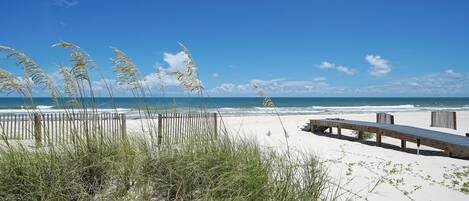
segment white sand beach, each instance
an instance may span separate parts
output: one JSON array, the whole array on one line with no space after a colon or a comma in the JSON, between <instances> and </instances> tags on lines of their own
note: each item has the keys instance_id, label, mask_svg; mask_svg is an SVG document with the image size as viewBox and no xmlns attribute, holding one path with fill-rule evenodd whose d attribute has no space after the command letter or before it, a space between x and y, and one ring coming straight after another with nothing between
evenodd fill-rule
<instances>
[{"instance_id":1,"label":"white sand beach","mask_svg":"<svg viewBox=\"0 0 469 201\"><path fill-rule=\"evenodd\" d=\"M343 198L351 197L358 200L469 200L469 193L459 192L465 183L469 182L469 160L446 157L437 152L432 152L433 148L421 146L421 150L427 150L431 152L421 151L421 155L416 155L416 144L408 142L406 151L400 150L400 140L383 136L383 147L376 146L373 139L369 139L370 144L318 135L300 130L310 119L339 117L346 119L368 121L375 121L375 113L360 114L312 115L288 116L280 116L289 135L288 141L293 150L307 154L315 154L327 164L329 172L336 182L344 186L343 191L349 191ZM246 116L244 117L224 117L223 121L232 134L257 140L260 145L268 147L285 147L285 140L281 125L277 116ZM469 111L459 111L458 116L458 130L430 127L430 112L412 112L392 113L395 117L395 123L463 135L469 131ZM343 131L343 135L351 132Z\"/></svg>"},{"instance_id":2,"label":"white sand beach","mask_svg":"<svg viewBox=\"0 0 469 201\"><path fill-rule=\"evenodd\" d=\"M333 135L327 134L315 134L301 129L312 119L333 118L339 118L375 122L376 113L362 113L360 114L333 114L311 115L285 115L280 118L288 134L288 141L292 153L317 156L325 165L334 184L340 184L343 199L351 198L355 200L449 200L456 201L469 200L469 195L467 191L469 183L469 160L444 156L443 151L421 145L420 150L420 155L416 154L417 145L408 141L406 150L400 148L400 140L384 136L382 138L383 146L377 146L374 137L366 140L358 141L351 130L343 130L344 139L338 139L336 134L337 130L333 129ZM222 117L220 125L227 128L229 134L241 138L254 140L267 149L286 150L285 136L279 118L275 115L267 114L263 116L246 116ZM407 125L465 136L469 131L469 111L457 111L458 130L443 128L430 127L430 112L405 112L389 113L394 115L395 124ZM127 119L127 128L130 134L142 136L141 125L142 120Z\"/></svg>"},{"instance_id":3,"label":"white sand beach","mask_svg":"<svg viewBox=\"0 0 469 201\"><path fill-rule=\"evenodd\" d=\"M420 155L416 154L416 144L408 142L405 150L400 149L400 140L383 136L383 146L379 147L374 142L374 137L365 141L356 141L354 137L348 140L335 138L328 135L317 135L300 129L307 124L309 119L332 118L340 118L375 122L376 113L356 114L299 115L284 116L280 117L288 134L289 145L294 152L309 155L316 155L326 164L328 171L334 182L342 186L341 192L345 193L342 198L351 198L358 200L454 200L469 200L469 192L461 192L465 182L466 190L469 180L469 160L448 157L443 155L442 151L424 146L420 147ZM255 140L262 146L267 148L282 149L286 147L283 129L277 116L273 115L263 116L222 117L223 123L231 135ZM430 112L409 112L389 113L394 115L396 124L406 125L435 130L464 136L469 130L469 111L457 111L458 130L430 127ZM140 130L138 120L130 120L127 127L136 131ZM343 130L342 134L352 137L353 133L349 130Z\"/></svg>"}]
</instances>

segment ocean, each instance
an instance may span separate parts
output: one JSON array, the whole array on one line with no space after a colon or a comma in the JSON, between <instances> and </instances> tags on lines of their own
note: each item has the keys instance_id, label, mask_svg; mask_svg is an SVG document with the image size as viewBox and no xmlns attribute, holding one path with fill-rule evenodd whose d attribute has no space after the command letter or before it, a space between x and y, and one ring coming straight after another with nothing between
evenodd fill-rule
<instances>
[{"instance_id":1,"label":"ocean","mask_svg":"<svg viewBox=\"0 0 469 201\"><path fill-rule=\"evenodd\" d=\"M349 113L382 112L397 112L420 111L447 110L469 110L469 98L361 98L337 98L275 97L271 99L277 105L276 112L282 115L303 114L326 114ZM157 108L162 111L173 111L175 107L178 112L185 112L200 111L200 107L209 112L214 112L218 111L227 116L259 115L274 114L272 108L267 108L262 105L263 99L255 97L186 98L180 97L175 98L163 97L147 98L139 99L118 97L116 98L95 98L96 106L103 111L116 111L136 115L135 108L143 103ZM5 97L0 99L0 113L21 113L28 112L23 107L32 105L29 99L19 98ZM52 98L33 98L34 106L42 111L40 112L61 112L64 108L54 106ZM91 99L87 98L83 102L91 102ZM67 101L62 99L60 102Z\"/></svg>"}]
</instances>

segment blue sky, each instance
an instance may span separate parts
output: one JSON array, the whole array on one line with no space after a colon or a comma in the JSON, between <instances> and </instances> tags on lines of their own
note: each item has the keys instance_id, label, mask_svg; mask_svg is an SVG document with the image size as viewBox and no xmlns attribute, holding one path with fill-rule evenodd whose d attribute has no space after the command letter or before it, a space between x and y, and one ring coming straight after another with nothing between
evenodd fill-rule
<instances>
[{"instance_id":1,"label":"blue sky","mask_svg":"<svg viewBox=\"0 0 469 201\"><path fill-rule=\"evenodd\" d=\"M114 76L110 59L113 55L110 46L116 47L126 52L139 67L148 80L148 84L156 90L155 77L155 66L161 66L168 72L180 64L181 49L176 42L184 43L191 51L199 68L200 78L210 96L255 96L250 84L255 82L273 96L469 96L469 3L465 1L410 0L378 1L240 1L174 0L170 1L130 0L99 1L93 0L17 0L0 2L0 45L10 46L26 53L58 80L56 64L67 64L67 56L63 50L51 48L52 44L62 40L69 41L79 45L90 53L98 66L93 72L95 84L99 90L101 76L110 79ZM167 95L184 95L176 86L174 78L167 76ZM0 67L18 74L22 73L12 63L1 59ZM115 86L115 95L124 96L129 95L124 88Z\"/></svg>"}]
</instances>

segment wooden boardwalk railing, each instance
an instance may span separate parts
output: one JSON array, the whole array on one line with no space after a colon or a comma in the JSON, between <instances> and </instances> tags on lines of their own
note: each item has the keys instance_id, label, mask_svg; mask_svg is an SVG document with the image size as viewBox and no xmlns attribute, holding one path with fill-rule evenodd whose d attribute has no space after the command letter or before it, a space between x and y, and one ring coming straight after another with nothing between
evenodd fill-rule
<instances>
[{"instance_id":1,"label":"wooden boardwalk railing","mask_svg":"<svg viewBox=\"0 0 469 201\"><path fill-rule=\"evenodd\" d=\"M431 113L431 127L437 127L450 128L455 130L457 129L456 112L452 111L434 111L432 112Z\"/></svg>"},{"instance_id":2,"label":"wooden boardwalk railing","mask_svg":"<svg viewBox=\"0 0 469 201\"><path fill-rule=\"evenodd\" d=\"M394 116L386 113L377 113L376 116L376 123L395 124L394 123Z\"/></svg>"},{"instance_id":3,"label":"wooden boardwalk railing","mask_svg":"<svg viewBox=\"0 0 469 201\"><path fill-rule=\"evenodd\" d=\"M126 125L126 118L125 114L111 113L99 113L95 114L77 113L73 114L61 113L41 114L33 113L31 114L0 114L0 138L11 140L34 140L37 145L43 145L63 143L69 143L76 139L89 135L99 135L117 139L121 135L127 134ZM152 123L153 132L157 134L157 140L158 144L173 144L182 143L190 139L199 140L210 140L217 136L218 128L217 117L216 113L156 113L150 116L150 121L157 120L157 122Z\"/></svg>"}]
</instances>

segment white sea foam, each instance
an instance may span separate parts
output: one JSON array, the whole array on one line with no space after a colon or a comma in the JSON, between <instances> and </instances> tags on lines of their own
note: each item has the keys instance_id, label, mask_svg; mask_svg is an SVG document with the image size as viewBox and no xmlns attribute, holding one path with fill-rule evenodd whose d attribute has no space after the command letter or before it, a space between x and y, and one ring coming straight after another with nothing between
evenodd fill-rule
<instances>
[{"instance_id":1,"label":"white sea foam","mask_svg":"<svg viewBox=\"0 0 469 201\"><path fill-rule=\"evenodd\" d=\"M350 113L389 112L406 112L423 111L446 110L469 110L469 106L459 107L427 107L412 105L406 104L408 105L398 105L376 106L320 106L298 107L279 107L275 108L263 107L241 108L230 109L224 108L220 108L218 109L222 114L230 116L245 115L259 115L278 114L282 115L297 114L327 114Z\"/></svg>"},{"instance_id":2,"label":"white sea foam","mask_svg":"<svg viewBox=\"0 0 469 201\"><path fill-rule=\"evenodd\" d=\"M436 106L428 107L409 104L405 105L369 106L319 106L297 107L278 107L274 108L270 107L242 107L236 108L232 107L220 108L208 108L206 112L219 112L225 116L242 116L246 115L250 116L265 115L274 115L278 114L282 115L325 114L334 114L357 113L394 112L432 111L437 110L452 110L456 111L469 110L469 105L461 107L434 107ZM52 108L51 106L39 106L35 109L0 109L0 114L11 113L20 114L37 112L44 113L62 113L70 110ZM118 108L114 109L97 109L97 112L111 112L126 113L128 118L138 118L142 115L137 110L126 108ZM177 108L177 112L195 112L199 110L192 108ZM80 108L73 111L76 112L84 112Z\"/></svg>"},{"instance_id":3,"label":"white sea foam","mask_svg":"<svg viewBox=\"0 0 469 201\"><path fill-rule=\"evenodd\" d=\"M38 109L52 109L53 107L54 106L44 105L39 105L35 107Z\"/></svg>"},{"instance_id":4,"label":"white sea foam","mask_svg":"<svg viewBox=\"0 0 469 201\"><path fill-rule=\"evenodd\" d=\"M77 113L86 111L85 110L81 109L73 109L75 110L67 109L53 109L55 108L44 106L46 107L36 107L36 109L0 109L0 114L7 114L5 113L12 114L17 114L36 113L34 112L41 113L58 113L73 112ZM118 108L114 109L98 109L94 110L90 109L87 109L87 111L94 111L103 113L106 112L110 112L125 113L131 111L131 109L121 108Z\"/></svg>"}]
</instances>

